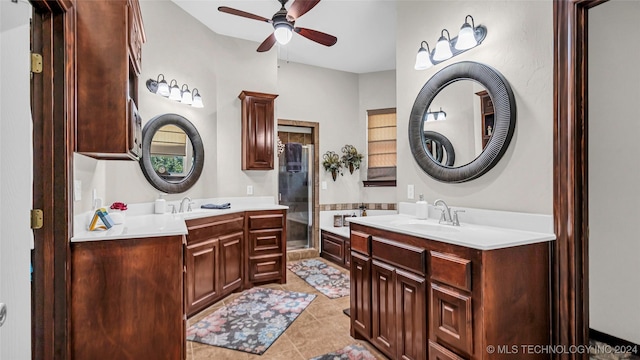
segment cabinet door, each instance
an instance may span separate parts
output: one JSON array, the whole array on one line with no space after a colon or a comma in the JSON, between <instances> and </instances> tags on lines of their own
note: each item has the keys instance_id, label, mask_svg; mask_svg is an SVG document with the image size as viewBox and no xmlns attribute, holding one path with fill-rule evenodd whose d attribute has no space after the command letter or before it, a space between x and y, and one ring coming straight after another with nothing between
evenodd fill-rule
<instances>
[{"instance_id":1,"label":"cabinet door","mask_svg":"<svg viewBox=\"0 0 640 360\"><path fill-rule=\"evenodd\" d=\"M220 290L218 280L218 275L219 243L218 239L213 239L187 246L185 255L186 257L187 281L186 288L187 294L187 315L189 316L210 304L219 296Z\"/></svg>"},{"instance_id":2,"label":"cabinet door","mask_svg":"<svg viewBox=\"0 0 640 360\"><path fill-rule=\"evenodd\" d=\"M344 255L345 244L344 246L345 241L343 238L327 233L323 231L321 235L321 240L322 244L321 249L321 257L338 264L342 266L344 265L344 261L345 253Z\"/></svg>"},{"instance_id":3,"label":"cabinet door","mask_svg":"<svg viewBox=\"0 0 640 360\"><path fill-rule=\"evenodd\" d=\"M426 357L426 352L425 345L427 341L426 294L425 279L404 271L396 269L396 295L397 343L398 359L424 360Z\"/></svg>"},{"instance_id":4,"label":"cabinet door","mask_svg":"<svg viewBox=\"0 0 640 360\"><path fill-rule=\"evenodd\" d=\"M473 354L472 307L471 296L457 290L432 282L431 285L431 317L430 321L431 325L431 338L432 340L444 343L460 352L468 354Z\"/></svg>"},{"instance_id":5,"label":"cabinet door","mask_svg":"<svg viewBox=\"0 0 640 360\"><path fill-rule=\"evenodd\" d=\"M391 358L395 358L396 354L396 343L397 339L396 328L396 292L395 279L396 275L395 268L382 262L373 260L371 269L372 281L372 343L385 354Z\"/></svg>"},{"instance_id":6,"label":"cabinet door","mask_svg":"<svg viewBox=\"0 0 640 360\"><path fill-rule=\"evenodd\" d=\"M274 167L274 144L273 140L274 126L274 100L277 95L257 93L244 91L239 96L242 101L242 170L272 170Z\"/></svg>"},{"instance_id":7,"label":"cabinet door","mask_svg":"<svg viewBox=\"0 0 640 360\"><path fill-rule=\"evenodd\" d=\"M356 337L356 332L369 340L371 336L371 263L369 258L358 253L353 252L351 256L350 279L350 307L351 329L351 336Z\"/></svg>"},{"instance_id":8,"label":"cabinet door","mask_svg":"<svg viewBox=\"0 0 640 360\"><path fill-rule=\"evenodd\" d=\"M344 249L345 253L345 258L344 265L348 270L350 267L351 261L351 257L350 242L348 238L347 241L345 241Z\"/></svg>"},{"instance_id":9,"label":"cabinet door","mask_svg":"<svg viewBox=\"0 0 640 360\"><path fill-rule=\"evenodd\" d=\"M219 239L220 247L220 283L222 295L225 295L241 287L242 279L242 253L243 233L239 232L230 235L224 236Z\"/></svg>"}]
</instances>

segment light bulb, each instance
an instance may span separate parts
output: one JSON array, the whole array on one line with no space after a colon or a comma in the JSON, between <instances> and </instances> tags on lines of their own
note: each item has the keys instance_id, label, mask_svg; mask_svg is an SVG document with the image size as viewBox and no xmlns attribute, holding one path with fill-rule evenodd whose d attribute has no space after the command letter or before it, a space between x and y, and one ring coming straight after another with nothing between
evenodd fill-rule
<instances>
[{"instance_id":1,"label":"light bulb","mask_svg":"<svg viewBox=\"0 0 640 360\"><path fill-rule=\"evenodd\" d=\"M435 51L433 57L434 61L443 61L448 59L452 57L453 55L450 47L450 43L446 37L443 34L438 41L436 45Z\"/></svg>"},{"instance_id":2,"label":"light bulb","mask_svg":"<svg viewBox=\"0 0 640 360\"><path fill-rule=\"evenodd\" d=\"M417 70L424 70L429 68L433 66L433 65L431 61L429 52L423 47L420 47L420 48L416 56L416 62L414 68Z\"/></svg>"},{"instance_id":3,"label":"light bulb","mask_svg":"<svg viewBox=\"0 0 640 360\"><path fill-rule=\"evenodd\" d=\"M446 120L446 113L440 109L441 110L436 113L436 119L437 121Z\"/></svg>"},{"instance_id":4,"label":"light bulb","mask_svg":"<svg viewBox=\"0 0 640 360\"><path fill-rule=\"evenodd\" d=\"M426 122L435 121L434 113L433 113L429 111L427 114Z\"/></svg>"},{"instance_id":5,"label":"light bulb","mask_svg":"<svg viewBox=\"0 0 640 360\"><path fill-rule=\"evenodd\" d=\"M159 95L166 97L168 97L170 94L169 87L165 80L161 80L158 84L156 93Z\"/></svg>"},{"instance_id":6,"label":"light bulb","mask_svg":"<svg viewBox=\"0 0 640 360\"><path fill-rule=\"evenodd\" d=\"M192 95L188 88L187 84L184 84L182 88L181 94L181 99L180 101L182 104L191 105L193 101Z\"/></svg>"},{"instance_id":7,"label":"light bulb","mask_svg":"<svg viewBox=\"0 0 640 360\"><path fill-rule=\"evenodd\" d=\"M466 50L474 47L478 44L475 38L474 30L468 22L465 22L461 28L455 45L455 48L459 50Z\"/></svg>"},{"instance_id":8,"label":"light bulb","mask_svg":"<svg viewBox=\"0 0 640 360\"><path fill-rule=\"evenodd\" d=\"M202 99L197 88L194 88L193 91L193 101L191 105L194 107L199 108L203 108L203 104Z\"/></svg>"},{"instance_id":9,"label":"light bulb","mask_svg":"<svg viewBox=\"0 0 640 360\"><path fill-rule=\"evenodd\" d=\"M181 92L177 85L177 84L170 87L170 92L169 99L171 100L180 101L182 97L181 94Z\"/></svg>"},{"instance_id":10,"label":"light bulb","mask_svg":"<svg viewBox=\"0 0 640 360\"><path fill-rule=\"evenodd\" d=\"M285 45L290 41L292 37L292 32L291 27L292 26L287 23L282 23L275 25L275 29L274 34L276 39L279 44Z\"/></svg>"}]
</instances>

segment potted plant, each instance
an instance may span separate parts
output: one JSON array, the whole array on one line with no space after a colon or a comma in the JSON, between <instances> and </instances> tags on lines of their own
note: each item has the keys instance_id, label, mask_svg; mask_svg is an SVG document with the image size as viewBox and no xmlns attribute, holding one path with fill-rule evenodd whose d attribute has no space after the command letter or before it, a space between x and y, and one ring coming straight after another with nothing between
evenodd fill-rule
<instances>
[{"instance_id":1,"label":"potted plant","mask_svg":"<svg viewBox=\"0 0 640 360\"><path fill-rule=\"evenodd\" d=\"M363 158L363 155L357 151L355 147L347 144L342 149L343 156L341 160L344 164L346 168L347 166L351 174L353 173L354 169L359 169Z\"/></svg>"},{"instance_id":2,"label":"potted plant","mask_svg":"<svg viewBox=\"0 0 640 360\"><path fill-rule=\"evenodd\" d=\"M331 172L333 180L336 182L337 174L343 175L341 170L342 166L342 161L340 160L340 156L336 153L332 151L327 151L323 156L323 165L326 171Z\"/></svg>"}]
</instances>

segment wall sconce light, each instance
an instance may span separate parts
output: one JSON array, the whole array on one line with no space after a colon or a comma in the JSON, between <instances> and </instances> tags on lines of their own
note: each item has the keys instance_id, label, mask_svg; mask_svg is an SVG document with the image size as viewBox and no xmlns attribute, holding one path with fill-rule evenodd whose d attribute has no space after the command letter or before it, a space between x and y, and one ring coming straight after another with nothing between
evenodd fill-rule
<instances>
[{"instance_id":1,"label":"wall sconce light","mask_svg":"<svg viewBox=\"0 0 640 360\"><path fill-rule=\"evenodd\" d=\"M486 38L487 28L483 25L475 26L474 20L471 15L467 15L458 35L452 39L447 29L443 29L433 52L429 51L428 43L422 40L420 48L416 57L415 70L423 70L460 54L480 44ZM468 19L471 19L471 24L469 24Z\"/></svg>"},{"instance_id":2,"label":"wall sconce light","mask_svg":"<svg viewBox=\"0 0 640 360\"><path fill-rule=\"evenodd\" d=\"M156 80L152 79L147 80L146 83L147 89L151 92L181 103L186 105L190 105L197 108L204 108L201 95L195 87L191 93L187 84L183 84L181 89L178 86L178 82L174 78L168 85L163 74L159 74Z\"/></svg>"},{"instance_id":3,"label":"wall sconce light","mask_svg":"<svg viewBox=\"0 0 640 360\"><path fill-rule=\"evenodd\" d=\"M436 121L446 120L446 112L444 112L441 107L440 110L432 113L430 108L425 115L425 122Z\"/></svg>"}]
</instances>

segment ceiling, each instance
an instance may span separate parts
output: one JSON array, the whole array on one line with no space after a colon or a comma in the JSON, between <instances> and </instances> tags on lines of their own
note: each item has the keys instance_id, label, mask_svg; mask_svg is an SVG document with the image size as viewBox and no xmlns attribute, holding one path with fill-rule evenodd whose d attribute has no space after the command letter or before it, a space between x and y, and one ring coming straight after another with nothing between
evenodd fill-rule
<instances>
[{"instance_id":1,"label":"ceiling","mask_svg":"<svg viewBox=\"0 0 640 360\"><path fill-rule=\"evenodd\" d=\"M355 73L365 73L395 69L396 11L396 2L391 0L323 0L296 21L296 26L313 29L336 36L338 40L334 46L326 47L295 34L289 44L283 46L278 44L269 51L277 51L279 59ZM188 0L171 0L176 4L216 33L257 42L256 48L273 32L272 24L223 13L216 10L220 6L227 6L269 18L280 9L280 3L276 0L232 0L222 1ZM291 0L285 6L289 8Z\"/></svg>"}]
</instances>

